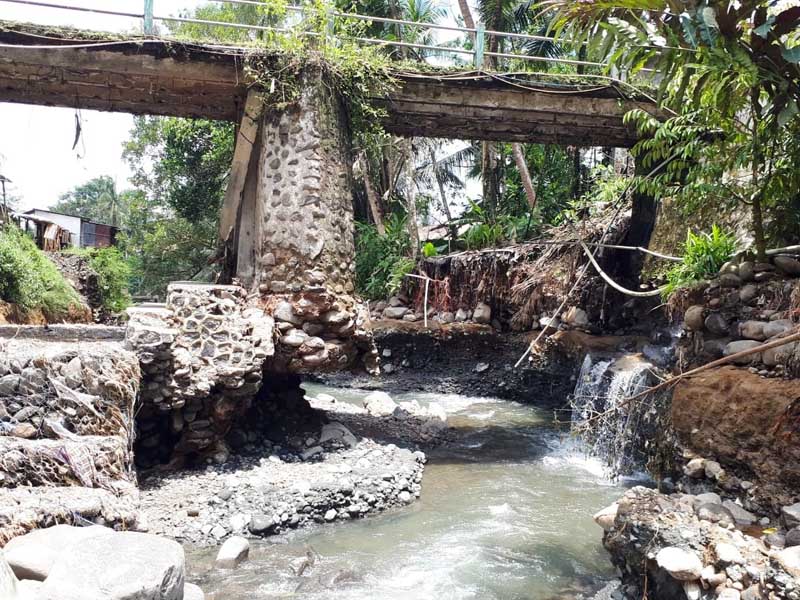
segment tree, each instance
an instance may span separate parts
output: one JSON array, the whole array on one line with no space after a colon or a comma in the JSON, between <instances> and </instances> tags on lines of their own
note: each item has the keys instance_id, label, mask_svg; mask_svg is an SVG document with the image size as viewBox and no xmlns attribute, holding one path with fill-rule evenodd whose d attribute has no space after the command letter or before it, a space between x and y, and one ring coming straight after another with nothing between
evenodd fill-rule
<instances>
[{"instance_id":1,"label":"tree","mask_svg":"<svg viewBox=\"0 0 800 600\"><path fill-rule=\"evenodd\" d=\"M123 154L133 170L132 180L137 192L130 209L131 218L122 243L133 261L135 294L161 294L170 280L212 277L209 261L216 249L219 209L223 200L233 152L234 139L232 124L211 121L158 117L137 117Z\"/></svg>"},{"instance_id":2,"label":"tree","mask_svg":"<svg viewBox=\"0 0 800 600\"><path fill-rule=\"evenodd\" d=\"M115 182L111 176L98 176L62 195L56 203L49 208L53 211L80 217L89 220L116 226L120 226L126 218L127 208L123 199L117 191Z\"/></svg>"},{"instance_id":3,"label":"tree","mask_svg":"<svg viewBox=\"0 0 800 600\"><path fill-rule=\"evenodd\" d=\"M656 196L677 196L690 208L698 202L711 202L720 207L732 202L749 206L752 216L754 243L758 257L764 259L768 234L765 217L796 201L800 175L795 166L800 149L800 7L783 7L769 0L728 1L712 0L696 5L653 0L571 2L567 0L549 0L541 5L554 14L555 31L564 37L586 41L589 51L640 84L651 83L658 86L657 99L662 108L671 111L665 120L639 110L628 115L645 137L633 149L646 170L665 163L662 172L640 186Z\"/></svg>"}]
</instances>

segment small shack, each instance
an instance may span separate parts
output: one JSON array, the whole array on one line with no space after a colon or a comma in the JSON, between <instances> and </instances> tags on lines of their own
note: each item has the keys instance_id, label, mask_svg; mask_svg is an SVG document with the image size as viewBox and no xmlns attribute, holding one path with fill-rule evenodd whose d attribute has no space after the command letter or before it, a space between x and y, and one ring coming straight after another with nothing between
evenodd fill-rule
<instances>
[{"instance_id":1,"label":"small shack","mask_svg":"<svg viewBox=\"0 0 800 600\"><path fill-rule=\"evenodd\" d=\"M59 250L72 246L82 248L86 247L103 248L115 245L118 227L92 221L79 217L42 209L32 209L14 216L23 230L32 233L37 244L41 248L48 251Z\"/></svg>"}]
</instances>

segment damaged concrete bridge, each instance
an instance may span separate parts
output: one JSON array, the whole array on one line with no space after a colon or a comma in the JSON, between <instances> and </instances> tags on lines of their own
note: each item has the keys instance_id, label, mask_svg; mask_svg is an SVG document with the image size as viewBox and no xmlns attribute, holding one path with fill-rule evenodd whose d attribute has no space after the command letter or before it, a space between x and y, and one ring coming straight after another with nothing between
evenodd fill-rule
<instances>
[{"instance_id":1,"label":"damaged concrete bridge","mask_svg":"<svg viewBox=\"0 0 800 600\"><path fill-rule=\"evenodd\" d=\"M366 325L367 314L354 295L355 265L351 136L345 105L320 70L308 67L302 76L300 99L281 111L265 107L246 72L246 58L259 50L204 45L149 38L116 37L64 29L50 30L0 22L0 101L156 115L225 120L238 123L234 156L220 223L224 286L171 285L166 305L140 308L132 314L127 343L140 355L142 371L139 453L168 460L174 449L185 455L214 448L262 387L263 373L291 376L304 372L347 368L362 362L369 370L377 364L377 353ZM539 82L534 85L525 77L474 72L439 74L397 72L398 87L387 97L373 100L386 109L385 128L396 135L628 147L636 141L632 131L622 122L624 113L634 107L652 108L646 101L627 97L615 85L569 86Z\"/></svg>"}]
</instances>

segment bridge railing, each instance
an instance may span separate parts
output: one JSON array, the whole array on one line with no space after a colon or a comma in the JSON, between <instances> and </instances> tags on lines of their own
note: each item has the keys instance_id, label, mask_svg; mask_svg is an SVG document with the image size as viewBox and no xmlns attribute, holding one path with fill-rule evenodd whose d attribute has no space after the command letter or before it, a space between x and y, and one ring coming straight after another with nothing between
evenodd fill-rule
<instances>
[{"instance_id":1,"label":"bridge railing","mask_svg":"<svg viewBox=\"0 0 800 600\"><path fill-rule=\"evenodd\" d=\"M552 37L484 29L481 25L472 28L350 13L332 10L329 14L333 18L343 18L397 26L402 36L403 27L412 27L418 30L443 31L465 35L472 40L472 48L399 40L364 37L351 38L360 43L396 48L406 48L434 52L439 56L465 57L475 68L482 69L487 67L487 59L501 59L519 61L523 63L549 63L585 67L606 68L604 63L562 57L540 56L516 52L490 51L487 42L493 38L524 42L543 42L564 46L564 41ZM204 19L193 17L161 14L156 11L165 5L166 0L141 0L143 8L141 13L128 12L41 0L0 0L0 3L23 5L33 7L121 17L140 20L143 34L151 36L158 36L157 23L177 23L236 29L258 32L286 33L291 30L282 27ZM261 7L266 4L258 0L209 0L217 3ZM285 6L287 11L302 16L305 9L300 6ZM301 30L300 35L319 35L314 32ZM171 5L177 6L176 0L169 0Z\"/></svg>"}]
</instances>

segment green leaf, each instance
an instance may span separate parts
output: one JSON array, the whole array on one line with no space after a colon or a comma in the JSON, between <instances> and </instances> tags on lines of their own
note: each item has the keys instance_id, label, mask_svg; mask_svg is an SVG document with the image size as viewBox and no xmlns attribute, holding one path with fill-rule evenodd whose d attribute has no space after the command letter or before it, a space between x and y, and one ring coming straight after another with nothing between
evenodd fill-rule
<instances>
[{"instance_id":1,"label":"green leaf","mask_svg":"<svg viewBox=\"0 0 800 600\"><path fill-rule=\"evenodd\" d=\"M773 25L775 22L775 18L776 17L772 16L767 19L767 21L760 26L754 29L753 32L754 34L766 39L768 34L771 30Z\"/></svg>"},{"instance_id":2,"label":"green leaf","mask_svg":"<svg viewBox=\"0 0 800 600\"><path fill-rule=\"evenodd\" d=\"M782 51L782 57L786 60L790 62L796 63L800 63L800 45L790 48L784 48Z\"/></svg>"},{"instance_id":3,"label":"green leaf","mask_svg":"<svg viewBox=\"0 0 800 600\"><path fill-rule=\"evenodd\" d=\"M800 108L799 108L796 100L791 99L779 114L778 117L778 123L780 127L784 127L788 123L790 122L793 117L800 113Z\"/></svg>"}]
</instances>

